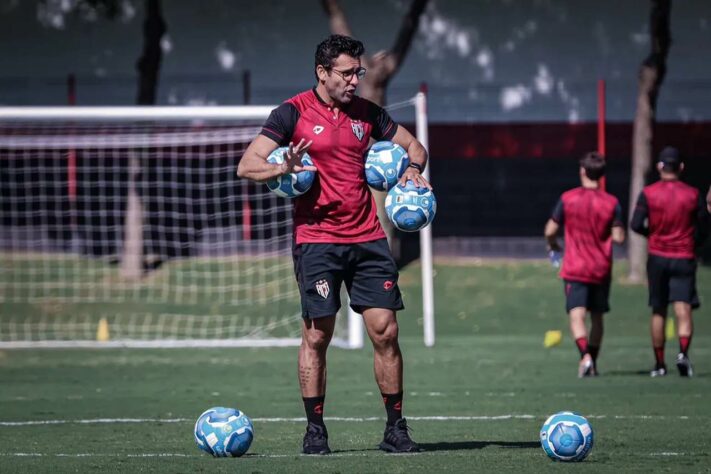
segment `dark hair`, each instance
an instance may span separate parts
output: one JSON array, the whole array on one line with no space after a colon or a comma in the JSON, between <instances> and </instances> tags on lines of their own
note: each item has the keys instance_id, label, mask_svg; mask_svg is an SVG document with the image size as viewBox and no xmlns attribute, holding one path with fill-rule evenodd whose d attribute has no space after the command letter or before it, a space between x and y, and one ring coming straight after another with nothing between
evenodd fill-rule
<instances>
[{"instance_id":1,"label":"dark hair","mask_svg":"<svg viewBox=\"0 0 711 474\"><path fill-rule=\"evenodd\" d=\"M330 69L334 60L343 53L354 58L358 58L363 55L364 51L363 43L350 37L342 35L330 35L317 46L315 54L315 68L320 65L327 69Z\"/></svg>"},{"instance_id":2,"label":"dark hair","mask_svg":"<svg viewBox=\"0 0 711 474\"><path fill-rule=\"evenodd\" d=\"M680 170L682 162L683 161L677 149L673 147L667 146L660 152L659 159L663 167L663 171L674 173L678 173Z\"/></svg>"},{"instance_id":3,"label":"dark hair","mask_svg":"<svg viewBox=\"0 0 711 474\"><path fill-rule=\"evenodd\" d=\"M595 152L589 152L579 161L580 165L585 171L585 175L590 179L596 181L600 179L605 173L605 166L606 164L604 158L599 154Z\"/></svg>"}]
</instances>

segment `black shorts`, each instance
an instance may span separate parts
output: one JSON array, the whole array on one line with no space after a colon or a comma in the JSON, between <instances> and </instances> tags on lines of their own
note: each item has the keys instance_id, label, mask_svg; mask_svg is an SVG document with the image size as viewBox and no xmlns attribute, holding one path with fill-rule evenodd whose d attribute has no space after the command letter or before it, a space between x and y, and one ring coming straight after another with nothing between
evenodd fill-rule
<instances>
[{"instance_id":1,"label":"black shorts","mask_svg":"<svg viewBox=\"0 0 711 474\"><path fill-rule=\"evenodd\" d=\"M586 308L589 312L602 313L610 312L609 304L610 282L609 280L603 283L597 284L580 282L576 281L564 280L564 288L566 299L566 312L570 312L573 308L582 307Z\"/></svg>"},{"instance_id":2,"label":"black shorts","mask_svg":"<svg viewBox=\"0 0 711 474\"><path fill-rule=\"evenodd\" d=\"M654 309L665 309L672 302L685 302L690 304L694 309L700 306L696 288L696 270L697 264L695 259L681 259L669 258L653 255L649 255L647 263L647 271L649 295L649 305Z\"/></svg>"},{"instance_id":3,"label":"black shorts","mask_svg":"<svg viewBox=\"0 0 711 474\"><path fill-rule=\"evenodd\" d=\"M368 308L381 308L399 310L404 308L398 284L398 271L385 238L375 241L350 244L310 243L295 245L293 251L294 266L301 297L302 317L309 319L336 315L341 306L340 295L341 284L345 282L350 299L350 305L353 310L359 313Z\"/></svg>"}]
</instances>

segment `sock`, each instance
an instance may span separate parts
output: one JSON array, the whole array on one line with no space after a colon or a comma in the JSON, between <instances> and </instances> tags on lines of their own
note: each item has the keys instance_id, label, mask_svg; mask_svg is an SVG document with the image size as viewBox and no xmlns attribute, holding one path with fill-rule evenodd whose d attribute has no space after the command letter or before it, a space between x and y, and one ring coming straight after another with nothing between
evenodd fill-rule
<instances>
[{"instance_id":1,"label":"sock","mask_svg":"<svg viewBox=\"0 0 711 474\"><path fill-rule=\"evenodd\" d=\"M586 353L587 355L588 351L588 345L587 338L583 337L576 339L575 342L580 352L581 357L582 359Z\"/></svg>"},{"instance_id":2,"label":"sock","mask_svg":"<svg viewBox=\"0 0 711 474\"><path fill-rule=\"evenodd\" d=\"M396 421L402 417L402 405L403 393L402 391L396 394L381 394L384 402L387 415L387 420L386 424L390 426L394 425Z\"/></svg>"},{"instance_id":3,"label":"sock","mask_svg":"<svg viewBox=\"0 0 711 474\"><path fill-rule=\"evenodd\" d=\"M319 397L304 397L303 400L306 414L308 422L316 424L324 427L323 414L323 409L325 398L325 396L321 396Z\"/></svg>"},{"instance_id":4,"label":"sock","mask_svg":"<svg viewBox=\"0 0 711 474\"><path fill-rule=\"evenodd\" d=\"M588 348L589 353L591 356L593 360L593 362L596 362L599 353L600 347L598 346L589 345Z\"/></svg>"},{"instance_id":5,"label":"sock","mask_svg":"<svg viewBox=\"0 0 711 474\"><path fill-rule=\"evenodd\" d=\"M680 348L680 352L686 356L688 351L692 336L690 335L688 336L680 336L679 339Z\"/></svg>"},{"instance_id":6,"label":"sock","mask_svg":"<svg viewBox=\"0 0 711 474\"><path fill-rule=\"evenodd\" d=\"M654 349L656 364L657 367L660 367L665 366L664 357L664 347L655 347Z\"/></svg>"}]
</instances>

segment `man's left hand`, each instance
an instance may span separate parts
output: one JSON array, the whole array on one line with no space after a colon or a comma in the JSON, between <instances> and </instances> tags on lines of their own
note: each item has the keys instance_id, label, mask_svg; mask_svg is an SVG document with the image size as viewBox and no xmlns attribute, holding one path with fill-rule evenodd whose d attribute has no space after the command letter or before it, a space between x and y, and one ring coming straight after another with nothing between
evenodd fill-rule
<instances>
[{"instance_id":1,"label":"man's left hand","mask_svg":"<svg viewBox=\"0 0 711 474\"><path fill-rule=\"evenodd\" d=\"M399 180L399 184L403 186L405 185L407 181L412 181L416 187L425 187L432 191L432 187L430 184L420 172L415 168L411 167L407 167L403 175Z\"/></svg>"}]
</instances>

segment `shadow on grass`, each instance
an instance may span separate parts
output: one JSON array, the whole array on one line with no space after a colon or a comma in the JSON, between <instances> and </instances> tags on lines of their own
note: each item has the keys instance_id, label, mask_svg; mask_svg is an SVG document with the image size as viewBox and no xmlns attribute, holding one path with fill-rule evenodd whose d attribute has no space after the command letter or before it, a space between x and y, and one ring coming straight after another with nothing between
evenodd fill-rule
<instances>
[{"instance_id":1,"label":"shadow on grass","mask_svg":"<svg viewBox=\"0 0 711 474\"><path fill-rule=\"evenodd\" d=\"M611 371L607 371L602 374L604 376L642 376L647 378L651 378L649 370L615 370ZM679 374L677 373L676 369L669 369L666 377L678 378ZM711 373L700 373L694 372L693 377L690 378L707 377L711 376Z\"/></svg>"},{"instance_id":2,"label":"shadow on grass","mask_svg":"<svg viewBox=\"0 0 711 474\"><path fill-rule=\"evenodd\" d=\"M422 452L437 451L475 450L485 448L491 446L495 446L503 448L524 449L540 449L540 442L526 441L521 442L501 441L460 441L448 442L444 441L435 443L418 443ZM335 454L378 452L382 451L377 447L372 448L350 449L335 449L331 452ZM301 455L300 453L295 453L295 457ZM408 453L412 455L417 453Z\"/></svg>"},{"instance_id":3,"label":"shadow on grass","mask_svg":"<svg viewBox=\"0 0 711 474\"><path fill-rule=\"evenodd\" d=\"M526 441L519 442L503 441L458 441L454 442L420 443L418 444L423 451L437 451L460 450L467 450L482 449L491 446L496 446L504 448L527 449L540 449L541 446L540 442Z\"/></svg>"},{"instance_id":4,"label":"shadow on grass","mask_svg":"<svg viewBox=\"0 0 711 474\"><path fill-rule=\"evenodd\" d=\"M613 370L609 371L605 371L604 373L601 373L601 376L641 376L650 377L650 370Z\"/></svg>"}]
</instances>

